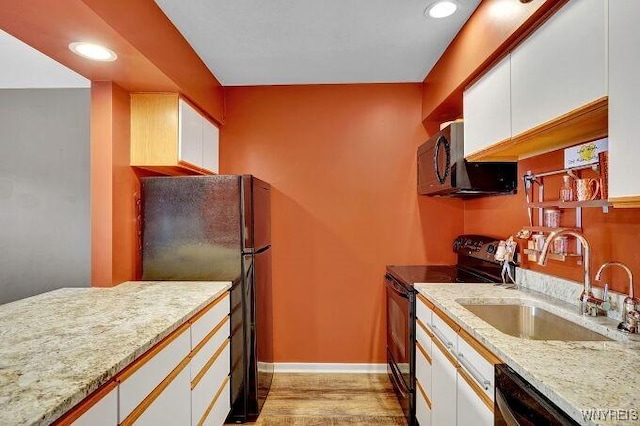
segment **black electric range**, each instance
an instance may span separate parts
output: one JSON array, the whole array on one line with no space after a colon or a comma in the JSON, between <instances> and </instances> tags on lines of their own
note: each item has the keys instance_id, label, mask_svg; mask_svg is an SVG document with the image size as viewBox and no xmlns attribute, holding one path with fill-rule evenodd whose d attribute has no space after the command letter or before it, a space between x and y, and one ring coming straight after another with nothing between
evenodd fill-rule
<instances>
[{"instance_id":1,"label":"black electric range","mask_svg":"<svg viewBox=\"0 0 640 426\"><path fill-rule=\"evenodd\" d=\"M415 328L416 292L413 286L417 283L501 283L502 264L494 259L500 241L490 237L478 235L463 235L456 238L453 243L453 250L457 255L457 265L388 265L385 274L387 315L387 347L388 373L409 425L415 425ZM515 267L510 265L512 275Z\"/></svg>"},{"instance_id":2,"label":"black electric range","mask_svg":"<svg viewBox=\"0 0 640 426\"><path fill-rule=\"evenodd\" d=\"M475 282L486 283L497 283L502 282L501 274L502 266L494 257L498 247L499 241L490 237L478 235L462 235L455 239L453 245L453 250L457 255L457 265L391 265L386 268L387 274L406 287L411 289L414 283L471 283Z\"/></svg>"}]
</instances>

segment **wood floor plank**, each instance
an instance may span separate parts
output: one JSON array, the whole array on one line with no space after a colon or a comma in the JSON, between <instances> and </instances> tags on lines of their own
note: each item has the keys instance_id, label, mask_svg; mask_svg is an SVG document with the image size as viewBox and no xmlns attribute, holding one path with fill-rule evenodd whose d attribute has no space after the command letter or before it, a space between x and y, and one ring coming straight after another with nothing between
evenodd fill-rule
<instances>
[{"instance_id":1,"label":"wood floor plank","mask_svg":"<svg viewBox=\"0 0 640 426\"><path fill-rule=\"evenodd\" d=\"M406 425L406 421L387 374L318 374L280 373L275 374L270 392L260 416L255 424L259 426L292 425L310 426L325 425Z\"/></svg>"}]
</instances>

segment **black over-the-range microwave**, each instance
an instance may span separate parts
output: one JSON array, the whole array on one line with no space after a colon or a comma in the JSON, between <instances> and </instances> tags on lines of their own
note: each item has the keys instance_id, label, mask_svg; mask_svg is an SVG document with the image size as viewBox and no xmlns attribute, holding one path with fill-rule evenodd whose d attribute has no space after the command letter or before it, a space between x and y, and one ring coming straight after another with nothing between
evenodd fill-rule
<instances>
[{"instance_id":1,"label":"black over-the-range microwave","mask_svg":"<svg viewBox=\"0 0 640 426\"><path fill-rule=\"evenodd\" d=\"M417 190L419 194L437 196L477 197L493 195L514 194L517 190L517 162L469 162L464 159L464 130L462 122L454 122L434 135L418 148L417 158L418 174Z\"/></svg>"}]
</instances>

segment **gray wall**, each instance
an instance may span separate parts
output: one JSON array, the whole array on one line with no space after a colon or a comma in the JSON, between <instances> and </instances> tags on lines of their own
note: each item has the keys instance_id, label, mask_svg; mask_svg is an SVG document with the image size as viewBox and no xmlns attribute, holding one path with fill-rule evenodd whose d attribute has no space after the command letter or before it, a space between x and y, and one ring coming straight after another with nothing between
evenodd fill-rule
<instances>
[{"instance_id":1,"label":"gray wall","mask_svg":"<svg viewBox=\"0 0 640 426\"><path fill-rule=\"evenodd\" d=\"M90 287L90 88L67 89L0 89L0 304L63 287Z\"/></svg>"}]
</instances>

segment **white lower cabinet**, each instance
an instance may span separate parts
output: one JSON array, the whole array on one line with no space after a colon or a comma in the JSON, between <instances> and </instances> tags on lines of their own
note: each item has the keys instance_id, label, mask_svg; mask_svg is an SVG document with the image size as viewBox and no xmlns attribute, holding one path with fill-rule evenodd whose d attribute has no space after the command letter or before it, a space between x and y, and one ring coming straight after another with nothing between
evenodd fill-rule
<instances>
[{"instance_id":1,"label":"white lower cabinet","mask_svg":"<svg viewBox=\"0 0 640 426\"><path fill-rule=\"evenodd\" d=\"M457 375L457 367L447 357L438 344L433 344L432 372L432 412L431 425L436 426L457 425L457 411L456 407L457 395L456 383Z\"/></svg>"},{"instance_id":2,"label":"white lower cabinet","mask_svg":"<svg viewBox=\"0 0 640 426\"><path fill-rule=\"evenodd\" d=\"M189 368L184 368L144 411L140 416L133 424L140 426L179 425L188 425L191 419L190 382Z\"/></svg>"},{"instance_id":3,"label":"white lower cabinet","mask_svg":"<svg viewBox=\"0 0 640 426\"><path fill-rule=\"evenodd\" d=\"M426 396L423 392L424 386L417 379L416 400L416 419L420 426L430 426L432 421L431 414L431 406L429 401Z\"/></svg>"},{"instance_id":4,"label":"white lower cabinet","mask_svg":"<svg viewBox=\"0 0 640 426\"><path fill-rule=\"evenodd\" d=\"M433 311L432 320L433 328L427 329L419 318L416 325L416 419L420 426L465 426L470 425L489 426L494 424L493 402L494 382L494 364L500 361L468 334L449 319L445 320L442 313ZM417 312L431 311L422 300L417 299Z\"/></svg>"},{"instance_id":5,"label":"white lower cabinet","mask_svg":"<svg viewBox=\"0 0 640 426\"><path fill-rule=\"evenodd\" d=\"M137 424L136 420L143 414L149 402L155 402L153 398L157 398L169 388L155 390L159 386L163 387L167 384L172 387L175 377L171 382L170 374L190 353L190 332L188 326L169 343L156 353L150 351L148 356L144 356L128 368L134 371L130 374L126 371L119 385L119 422L125 424ZM158 390L162 393L158 396ZM187 383L187 392L189 387Z\"/></svg>"},{"instance_id":6,"label":"white lower cabinet","mask_svg":"<svg viewBox=\"0 0 640 426\"><path fill-rule=\"evenodd\" d=\"M468 376L465 378L464 373L458 373L457 384L457 401L456 406L457 410L457 425L464 425L489 426L494 425L494 416L493 411L489 409L483 400L469 383L467 382Z\"/></svg>"},{"instance_id":7,"label":"white lower cabinet","mask_svg":"<svg viewBox=\"0 0 640 426\"><path fill-rule=\"evenodd\" d=\"M230 315L229 293L225 293L216 299L168 336L129 365L106 384L54 422L55 426L128 426L133 425L148 426L181 426L196 425L219 426L223 425L230 411Z\"/></svg>"},{"instance_id":8,"label":"white lower cabinet","mask_svg":"<svg viewBox=\"0 0 640 426\"><path fill-rule=\"evenodd\" d=\"M116 386L74 421L70 423L64 422L58 424L71 424L75 426L113 426L118 424L118 391L117 387Z\"/></svg>"}]
</instances>

